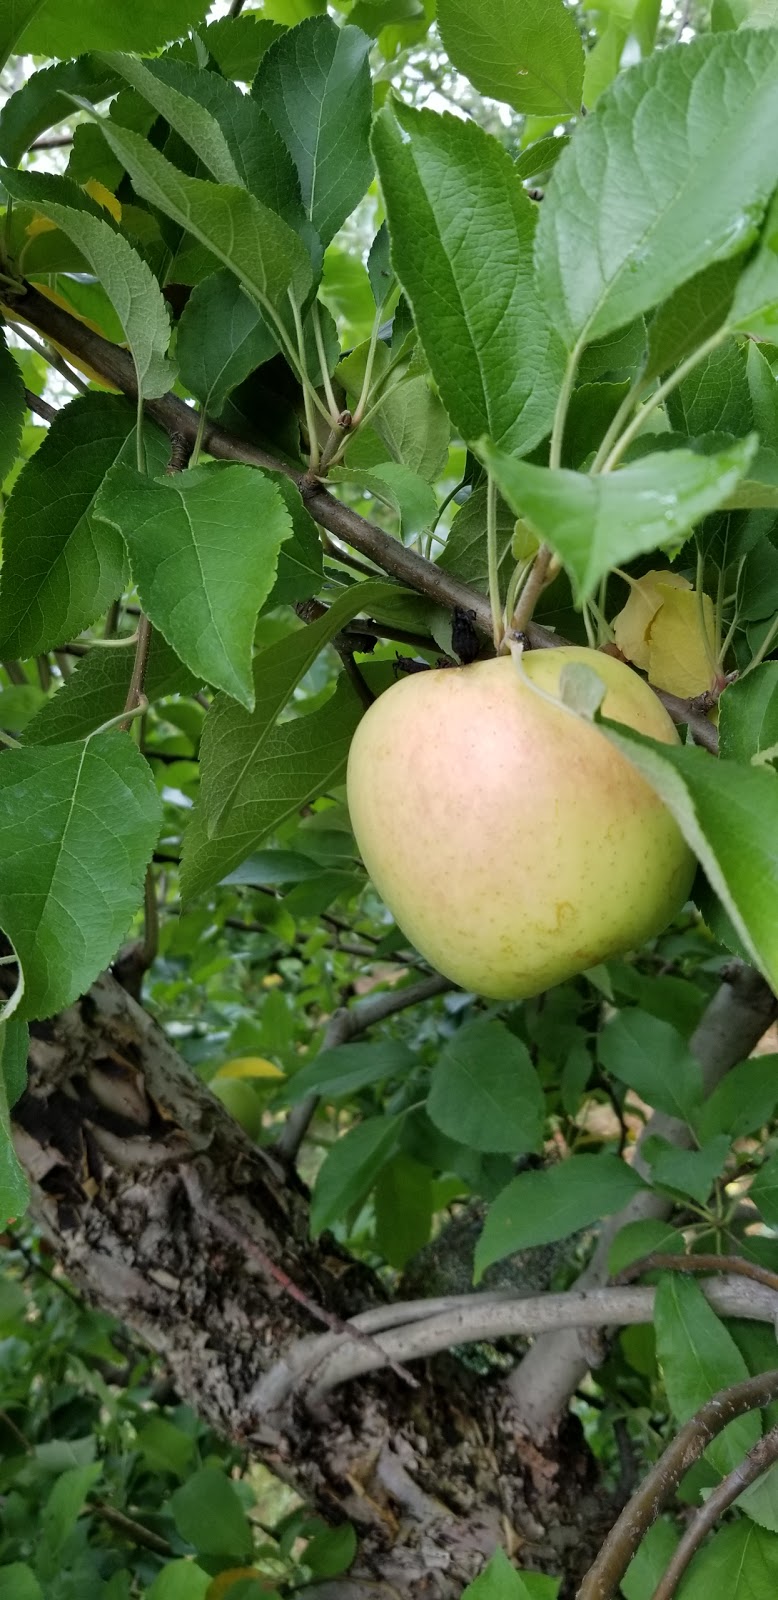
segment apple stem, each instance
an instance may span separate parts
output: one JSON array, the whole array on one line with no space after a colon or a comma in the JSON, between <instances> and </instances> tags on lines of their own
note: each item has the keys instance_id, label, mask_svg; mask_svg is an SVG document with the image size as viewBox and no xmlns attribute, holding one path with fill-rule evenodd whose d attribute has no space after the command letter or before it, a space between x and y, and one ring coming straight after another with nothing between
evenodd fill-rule
<instances>
[{"instance_id":1,"label":"apple stem","mask_svg":"<svg viewBox=\"0 0 778 1600\"><path fill-rule=\"evenodd\" d=\"M525 631L527 625L531 619L538 600L543 589L556 575L559 569L559 564L548 545L542 544L539 548L516 608L513 620L514 630L519 633Z\"/></svg>"},{"instance_id":2,"label":"apple stem","mask_svg":"<svg viewBox=\"0 0 778 1600\"><path fill-rule=\"evenodd\" d=\"M495 480L490 473L487 480L487 550L489 597L492 616L493 635L495 651L500 652L504 637L504 625L499 582L499 561L497 543L497 492Z\"/></svg>"}]
</instances>

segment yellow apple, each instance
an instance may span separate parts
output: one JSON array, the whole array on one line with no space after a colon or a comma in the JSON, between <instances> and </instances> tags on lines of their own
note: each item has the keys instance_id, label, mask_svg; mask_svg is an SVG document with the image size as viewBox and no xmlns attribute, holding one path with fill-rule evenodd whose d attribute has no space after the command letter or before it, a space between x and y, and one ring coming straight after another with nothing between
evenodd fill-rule
<instances>
[{"instance_id":1,"label":"yellow apple","mask_svg":"<svg viewBox=\"0 0 778 1600\"><path fill-rule=\"evenodd\" d=\"M652 789L595 724L560 701L560 676L567 663L590 665L605 686L602 714L663 742L676 742L677 734L661 703L644 681L618 659L576 646L525 653L520 666L509 655L457 669L428 670L399 680L372 705L360 723L351 746L347 782L352 825L367 871L406 936L436 969L466 989L497 1000L531 996L603 960L636 947L662 930L686 901L695 863L673 818Z\"/></svg>"}]
</instances>

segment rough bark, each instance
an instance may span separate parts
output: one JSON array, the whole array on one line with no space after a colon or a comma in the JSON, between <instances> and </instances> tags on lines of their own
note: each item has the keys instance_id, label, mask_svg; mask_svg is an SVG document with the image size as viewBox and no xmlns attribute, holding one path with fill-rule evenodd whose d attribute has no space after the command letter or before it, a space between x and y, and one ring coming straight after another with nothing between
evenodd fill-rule
<instances>
[{"instance_id":1,"label":"rough bark","mask_svg":"<svg viewBox=\"0 0 778 1600\"><path fill-rule=\"evenodd\" d=\"M270 1152L257 1149L184 1064L153 1021L110 976L105 977L77 1004L54 1020L32 1026L29 1088L14 1110L16 1144L33 1185L33 1213L81 1292L144 1338L165 1359L179 1392L215 1427L258 1453L332 1521L349 1516L361 1536L359 1566L337 1589L343 1600L411 1593L420 1600L455 1600L498 1543L519 1553L526 1565L564 1573L571 1594L609 1520L608 1507L596 1507L593 1464L572 1421L548 1456L521 1442L505 1385L474 1377L449 1356L415 1368L417 1388L388 1373L350 1385L314 1414L298 1399L276 1416L252 1414L250 1396L260 1378L291 1345L317 1332L312 1313L281 1284L279 1272L328 1313L345 1318L382 1298L372 1275L326 1240L315 1246L308 1239L306 1194Z\"/></svg>"}]
</instances>

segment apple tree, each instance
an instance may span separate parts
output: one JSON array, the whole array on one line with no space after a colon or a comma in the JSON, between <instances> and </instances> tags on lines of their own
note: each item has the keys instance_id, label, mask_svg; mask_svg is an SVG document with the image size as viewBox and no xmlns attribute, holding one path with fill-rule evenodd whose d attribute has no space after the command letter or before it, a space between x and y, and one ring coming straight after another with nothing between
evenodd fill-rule
<instances>
[{"instance_id":1,"label":"apple tree","mask_svg":"<svg viewBox=\"0 0 778 1600\"><path fill-rule=\"evenodd\" d=\"M209 7L205 0L6 0L1 4L0 477L0 1202L6 1276L0 1287L0 1593L16 1600L254 1600L303 1592L314 1600L529 1600L774 1595L778 1582L778 1154L778 37L771 6L743 0L660 7L659 0L606 0L595 10L551 0L279 0Z\"/></svg>"}]
</instances>

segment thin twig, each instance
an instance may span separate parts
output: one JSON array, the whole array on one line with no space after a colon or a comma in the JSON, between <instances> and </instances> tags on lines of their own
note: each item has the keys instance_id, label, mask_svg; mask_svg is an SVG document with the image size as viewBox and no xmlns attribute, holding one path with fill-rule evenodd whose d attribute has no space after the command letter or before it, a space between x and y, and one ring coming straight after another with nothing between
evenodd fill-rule
<instances>
[{"instance_id":1,"label":"thin twig","mask_svg":"<svg viewBox=\"0 0 778 1600\"><path fill-rule=\"evenodd\" d=\"M652 1600L671 1600L685 1571L710 1530L714 1527L715 1523L749 1486L758 1480L778 1458L778 1424L755 1444L742 1461L718 1484L712 1489L706 1501L688 1524L660 1582L655 1589Z\"/></svg>"},{"instance_id":2,"label":"thin twig","mask_svg":"<svg viewBox=\"0 0 778 1600\"><path fill-rule=\"evenodd\" d=\"M328 1024L322 1045L322 1051L333 1049L353 1039L388 1017L450 990L453 986L446 978L434 975L409 986L367 996L349 1010L345 1009L336 1012ZM290 1111L275 1147L278 1154L290 1164L295 1160L321 1097L310 1093Z\"/></svg>"},{"instance_id":3,"label":"thin twig","mask_svg":"<svg viewBox=\"0 0 778 1600\"><path fill-rule=\"evenodd\" d=\"M124 709L125 714L134 712L141 703L143 698L145 679L152 634L151 624L146 616L142 613L138 624L136 648L132 674ZM131 718L127 715L127 720L119 724L125 731L130 725Z\"/></svg>"},{"instance_id":4,"label":"thin twig","mask_svg":"<svg viewBox=\"0 0 778 1600\"><path fill-rule=\"evenodd\" d=\"M57 409L41 397L36 395L25 387L25 401L28 409L39 416L47 422L51 423L57 417Z\"/></svg>"},{"instance_id":5,"label":"thin twig","mask_svg":"<svg viewBox=\"0 0 778 1600\"><path fill-rule=\"evenodd\" d=\"M133 1544L169 1558L175 1554L174 1549L165 1538L121 1511L102 1502L87 1502L87 1508L127 1538Z\"/></svg>"},{"instance_id":6,"label":"thin twig","mask_svg":"<svg viewBox=\"0 0 778 1600\"><path fill-rule=\"evenodd\" d=\"M688 1273L705 1273L719 1271L741 1275L778 1292L778 1275L755 1263L739 1256L712 1254L676 1255L660 1252L651 1252L628 1265L610 1279L615 1284L623 1284L631 1282L649 1271L658 1270Z\"/></svg>"},{"instance_id":7,"label":"thin twig","mask_svg":"<svg viewBox=\"0 0 778 1600\"><path fill-rule=\"evenodd\" d=\"M750 1378L715 1395L686 1423L655 1465L620 1515L578 1591L577 1600L613 1600L628 1566L643 1539L691 1466L698 1461L711 1441L735 1418L763 1406L778 1396L778 1369Z\"/></svg>"},{"instance_id":8,"label":"thin twig","mask_svg":"<svg viewBox=\"0 0 778 1600\"><path fill-rule=\"evenodd\" d=\"M47 135L42 137L35 141L31 147L33 151L45 150L66 147L73 142L73 134L61 134L57 135Z\"/></svg>"}]
</instances>

